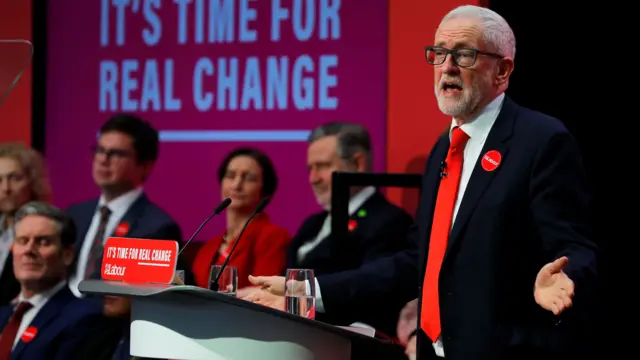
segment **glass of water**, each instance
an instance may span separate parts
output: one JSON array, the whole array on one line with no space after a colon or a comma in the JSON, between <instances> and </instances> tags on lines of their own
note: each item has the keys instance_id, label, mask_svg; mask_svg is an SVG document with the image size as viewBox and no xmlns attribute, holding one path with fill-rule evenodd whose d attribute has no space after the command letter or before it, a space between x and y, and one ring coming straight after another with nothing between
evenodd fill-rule
<instances>
[{"instance_id":1,"label":"glass of water","mask_svg":"<svg viewBox=\"0 0 640 360\"><path fill-rule=\"evenodd\" d=\"M315 319L315 280L314 271L309 269L289 269L286 271L285 284L285 311L289 313L311 319Z\"/></svg>"},{"instance_id":2,"label":"glass of water","mask_svg":"<svg viewBox=\"0 0 640 360\"><path fill-rule=\"evenodd\" d=\"M217 292L235 297L237 292L238 281L238 277L237 268L232 266L228 266L223 269L221 265L213 265L210 270L209 285L209 289ZM217 284L215 281L218 276Z\"/></svg>"}]
</instances>

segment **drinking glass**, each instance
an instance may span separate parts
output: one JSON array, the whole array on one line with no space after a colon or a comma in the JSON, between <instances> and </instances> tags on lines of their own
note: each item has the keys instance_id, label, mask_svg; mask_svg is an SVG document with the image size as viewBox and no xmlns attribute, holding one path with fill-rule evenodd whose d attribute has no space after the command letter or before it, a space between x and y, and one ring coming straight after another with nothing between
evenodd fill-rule
<instances>
[{"instance_id":1,"label":"drinking glass","mask_svg":"<svg viewBox=\"0 0 640 360\"><path fill-rule=\"evenodd\" d=\"M311 319L315 319L315 280L314 271L309 269L287 269L285 279L285 311L289 313Z\"/></svg>"},{"instance_id":2,"label":"drinking glass","mask_svg":"<svg viewBox=\"0 0 640 360\"><path fill-rule=\"evenodd\" d=\"M223 269L221 265L212 265L210 272L209 284L209 289L217 292L235 297L237 292L238 281L238 277L237 268L232 266L228 266ZM215 280L219 273L220 275L217 283L216 284Z\"/></svg>"}]
</instances>

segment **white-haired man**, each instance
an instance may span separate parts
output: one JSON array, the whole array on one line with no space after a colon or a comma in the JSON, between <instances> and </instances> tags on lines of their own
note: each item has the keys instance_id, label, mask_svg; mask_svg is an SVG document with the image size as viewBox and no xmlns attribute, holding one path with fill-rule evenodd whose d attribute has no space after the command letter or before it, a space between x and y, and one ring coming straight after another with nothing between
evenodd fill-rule
<instances>
[{"instance_id":1,"label":"white-haired man","mask_svg":"<svg viewBox=\"0 0 640 360\"><path fill-rule=\"evenodd\" d=\"M507 22L492 10L474 6L462 6L445 15L437 31L434 44L425 48L426 61L435 69L435 91L441 111L452 117L450 132L440 137L430 153L424 174L419 208L409 238L416 248L353 271L317 277L316 294L321 294L323 311L360 316L362 311L372 311L399 297L419 298L408 306L415 306L415 331L418 359L490 360L576 358L580 333L585 330L586 303L594 286L596 247L590 239L591 227L589 220L590 197L577 144L559 120L519 106L504 95L514 68L515 38ZM262 278L255 281L273 293L281 293L282 279ZM420 278L418 285L411 280Z\"/></svg>"}]
</instances>

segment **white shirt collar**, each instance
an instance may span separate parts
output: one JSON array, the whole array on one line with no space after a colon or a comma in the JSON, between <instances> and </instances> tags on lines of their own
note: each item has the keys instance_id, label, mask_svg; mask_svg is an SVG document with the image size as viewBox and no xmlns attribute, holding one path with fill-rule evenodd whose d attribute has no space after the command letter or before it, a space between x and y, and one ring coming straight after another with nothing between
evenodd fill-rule
<instances>
[{"instance_id":1,"label":"white shirt collar","mask_svg":"<svg viewBox=\"0 0 640 360\"><path fill-rule=\"evenodd\" d=\"M24 301L28 301L34 308L39 309L43 307L49 299L50 299L58 292L67 284L67 280L62 280L54 286L49 289L34 295L30 299L25 299L21 291L17 299L17 303Z\"/></svg>"},{"instance_id":2,"label":"white shirt collar","mask_svg":"<svg viewBox=\"0 0 640 360\"><path fill-rule=\"evenodd\" d=\"M114 199L107 203L103 194L99 199L98 208L105 205L110 209L112 213L119 213L124 214L137 199L142 195L143 189L141 186L124 194Z\"/></svg>"},{"instance_id":3,"label":"white shirt collar","mask_svg":"<svg viewBox=\"0 0 640 360\"><path fill-rule=\"evenodd\" d=\"M374 194L376 190L372 185L361 190L350 199L348 209L349 215L353 215L353 213L357 210Z\"/></svg>"},{"instance_id":4,"label":"white shirt collar","mask_svg":"<svg viewBox=\"0 0 640 360\"><path fill-rule=\"evenodd\" d=\"M464 131L468 135L470 139L476 139L483 142L487 136L497 117L501 109L505 95L504 93L499 95L490 103L474 118L470 121L460 126L460 129ZM452 119L449 133L451 137L451 132L455 126L457 126L455 119Z\"/></svg>"}]
</instances>

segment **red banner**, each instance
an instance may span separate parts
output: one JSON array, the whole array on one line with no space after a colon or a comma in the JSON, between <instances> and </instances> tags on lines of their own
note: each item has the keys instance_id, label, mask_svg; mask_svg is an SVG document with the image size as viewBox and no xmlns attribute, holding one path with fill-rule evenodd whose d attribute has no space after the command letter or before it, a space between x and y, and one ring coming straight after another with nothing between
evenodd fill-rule
<instances>
[{"instance_id":1,"label":"red banner","mask_svg":"<svg viewBox=\"0 0 640 360\"><path fill-rule=\"evenodd\" d=\"M131 283L163 283L168 284L172 282L176 270L178 246L177 242L170 240L160 240L110 237L106 243L103 255L103 262L101 271L103 280L113 280Z\"/></svg>"}]
</instances>

